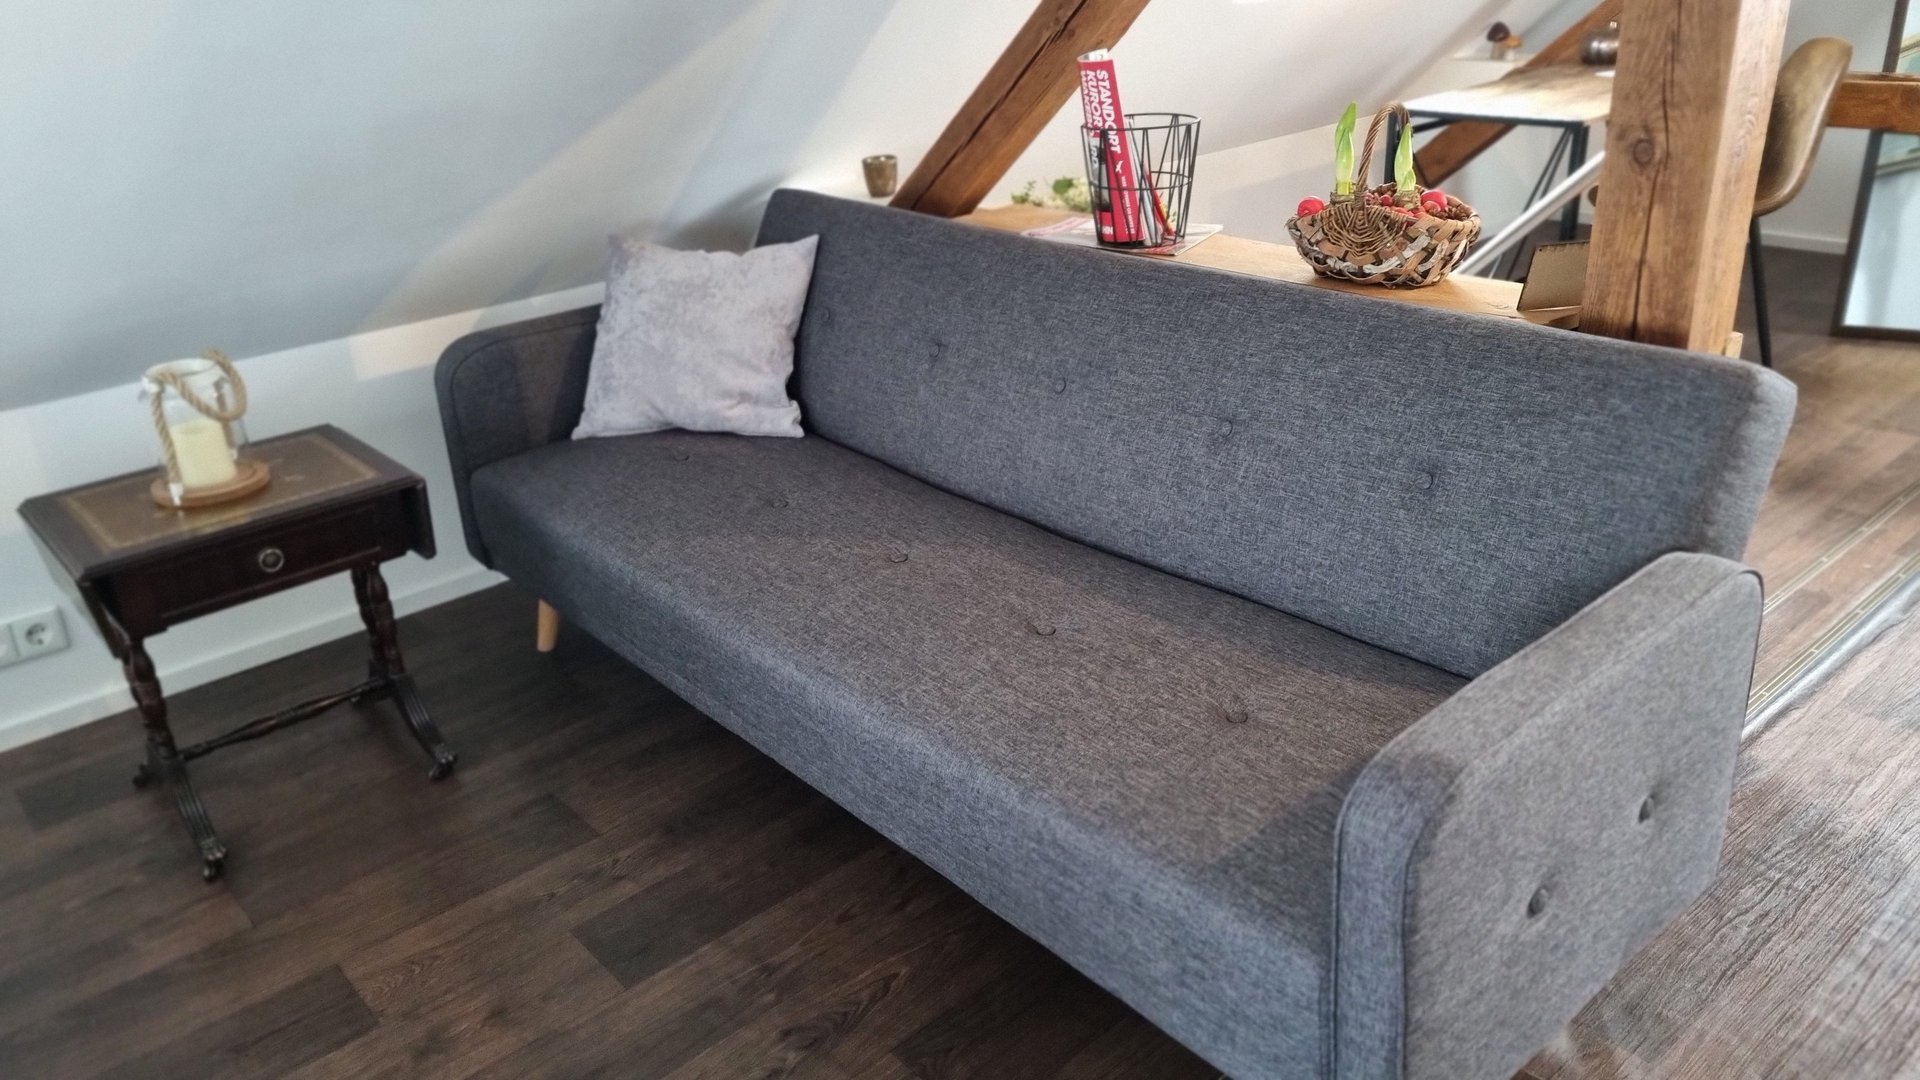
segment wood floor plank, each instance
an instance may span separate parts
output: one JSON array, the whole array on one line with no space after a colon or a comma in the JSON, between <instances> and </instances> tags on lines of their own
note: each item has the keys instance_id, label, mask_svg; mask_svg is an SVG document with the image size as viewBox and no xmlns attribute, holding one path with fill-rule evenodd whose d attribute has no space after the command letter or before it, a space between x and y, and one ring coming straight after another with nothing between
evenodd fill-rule
<instances>
[{"instance_id":1,"label":"wood floor plank","mask_svg":"<svg viewBox=\"0 0 1920 1080\"><path fill-rule=\"evenodd\" d=\"M346 782L337 791L302 799L302 819L280 823L273 832L256 837L246 851L233 857L232 891L255 920L263 922L346 886L354 879L378 871L421 847L442 844L472 826L467 817L442 811L471 802L484 809L546 796L588 748L617 755L639 750L659 736L659 730L622 715L583 720L560 726L507 752L476 758L442 782L428 782L422 765L410 758L406 774L377 777L373 782ZM383 826L365 830L341 830L335 823L352 812Z\"/></svg>"},{"instance_id":2,"label":"wood floor plank","mask_svg":"<svg viewBox=\"0 0 1920 1080\"><path fill-rule=\"evenodd\" d=\"M1812 1000L1832 1003L1833 1007L1797 1017L1793 1027L1782 1033L1785 1050L1773 1068L1777 1076L1808 1076L1823 1072L1850 1077L1920 1075L1920 963L1920 880L1911 874L1902 882L1898 895L1890 896L1873 922L1849 940L1845 952L1833 961L1809 995Z\"/></svg>"},{"instance_id":3,"label":"wood floor plank","mask_svg":"<svg viewBox=\"0 0 1920 1080\"><path fill-rule=\"evenodd\" d=\"M31 837L33 830L24 807L13 790L0 786L0 851L12 851L21 849Z\"/></svg>"},{"instance_id":4,"label":"wood floor plank","mask_svg":"<svg viewBox=\"0 0 1920 1080\"><path fill-rule=\"evenodd\" d=\"M673 763L690 767L676 774L661 773L654 790L669 797L651 818L632 820L624 830L608 831L532 867L515 878L361 948L341 963L372 1006L384 1012L399 998L428 1000L458 991L457 983L471 973L464 958L474 950L489 951L495 938L505 937L528 947L570 936L572 929L646 887L705 858L705 844L726 845L733 839L721 802L738 803L748 774L738 768L707 772L707 759L676 758Z\"/></svg>"},{"instance_id":5,"label":"wood floor plank","mask_svg":"<svg viewBox=\"0 0 1920 1080\"><path fill-rule=\"evenodd\" d=\"M1020 1080L1053 1076L1126 1015L1124 1006L1058 962L1008 970L905 1038L893 1050L912 1075L928 1080Z\"/></svg>"},{"instance_id":6,"label":"wood floor plank","mask_svg":"<svg viewBox=\"0 0 1920 1080\"><path fill-rule=\"evenodd\" d=\"M1170 1080L1216 1080L1221 1074L1182 1046L1162 1037L1157 1030L1129 1015L1064 1065L1056 1075L1056 1080L1123 1080L1128 1077L1148 1076Z\"/></svg>"},{"instance_id":7,"label":"wood floor plank","mask_svg":"<svg viewBox=\"0 0 1920 1080\"><path fill-rule=\"evenodd\" d=\"M138 747L139 722L130 714L121 714L114 723L106 720L66 730L0 753L0 785L12 790L49 773L65 770L77 763L92 760L108 754L125 752L129 745Z\"/></svg>"},{"instance_id":8,"label":"wood floor plank","mask_svg":"<svg viewBox=\"0 0 1920 1080\"><path fill-rule=\"evenodd\" d=\"M884 954L952 927L954 918L979 908L897 849L876 846L763 913L631 988L571 1028L555 1031L475 1075L500 1080L511 1077L570 1077L597 1073L639 1078L667 1076L761 1015L821 985L845 979L878 950Z\"/></svg>"},{"instance_id":9,"label":"wood floor plank","mask_svg":"<svg viewBox=\"0 0 1920 1080\"><path fill-rule=\"evenodd\" d=\"M1785 586L1891 503L1909 493L1916 477L1920 477L1920 440L1908 434L1875 429L1854 428L1855 437L1837 446L1824 459L1805 454L1792 460L1806 471L1802 480L1789 473L1778 475L1750 546L1750 555L1771 586ZM1834 475L1848 476L1848 483L1834 484Z\"/></svg>"},{"instance_id":10,"label":"wood floor plank","mask_svg":"<svg viewBox=\"0 0 1920 1080\"><path fill-rule=\"evenodd\" d=\"M433 974L439 992L422 992L421 982L382 983L384 1007L374 1006L378 1026L298 1070L284 1073L286 1080L399 1080L466 1076L546 1032L568 1024L616 996L623 987L583 948L565 937L537 937L513 941L495 934L462 939L460 955L442 954L429 960L441 968Z\"/></svg>"},{"instance_id":11,"label":"wood floor plank","mask_svg":"<svg viewBox=\"0 0 1920 1080\"><path fill-rule=\"evenodd\" d=\"M279 1077L374 1028L376 1019L337 968L327 968L230 1015L188 1031L151 1052L114 1067L109 1074L116 1080L169 1080L188 1076L202 1080Z\"/></svg>"},{"instance_id":12,"label":"wood floor plank","mask_svg":"<svg viewBox=\"0 0 1920 1080\"><path fill-rule=\"evenodd\" d=\"M79 1008L108 991L215 944L248 932L253 925L230 895L201 889L199 895L140 905L146 913L135 916L131 905L85 905L65 918L41 922L47 933L30 945L16 945L9 950L4 968L0 968L0 1036L41 1022L65 1010ZM158 888L151 891L165 896L169 890Z\"/></svg>"},{"instance_id":13,"label":"wood floor plank","mask_svg":"<svg viewBox=\"0 0 1920 1080\"><path fill-rule=\"evenodd\" d=\"M886 936L893 952L872 939L837 955L819 954L814 962L849 974L817 980L785 1001L754 1016L671 1074L674 1080L725 1080L750 1073L797 1080L858 1075L881 1061L897 1062L890 1051L902 1038L1006 970L1032 961L1031 945L914 860L885 851L871 863L888 876L863 892L863 903L890 911L891 920L905 932Z\"/></svg>"},{"instance_id":14,"label":"wood floor plank","mask_svg":"<svg viewBox=\"0 0 1920 1080\"><path fill-rule=\"evenodd\" d=\"M14 1062L21 1076L87 1075L138 1056L165 1042L177 1028L203 1016L227 1014L282 990L361 945L397 932L593 837L593 830L549 795L476 821L445 845L420 852L418 857L357 879L347 887L243 934L222 940L0 1038L0 1063ZM89 1038L97 1029L116 1032L113 1041Z\"/></svg>"},{"instance_id":15,"label":"wood floor plank","mask_svg":"<svg viewBox=\"0 0 1920 1080\"><path fill-rule=\"evenodd\" d=\"M735 848L726 862L699 862L577 926L573 934L625 987L641 982L756 916L847 861L881 843L876 835L849 815L809 792L781 785L791 792L792 808Z\"/></svg>"},{"instance_id":16,"label":"wood floor plank","mask_svg":"<svg viewBox=\"0 0 1920 1080\"><path fill-rule=\"evenodd\" d=\"M814 1068L798 1070L795 1075L828 1080L835 1077L880 1074L928 1075L929 1069L963 1067L983 1075L996 1075L997 1063L972 1066L973 1047L957 1062L950 1056L914 1054L904 1061L898 1050L976 1005L984 990L1015 971L1036 975L1062 962L1026 938L1011 934L995 920L976 935L954 935L931 943L937 945L898 958L909 981L895 992L895 1004L848 1032ZM1219 1074L1116 1000L1110 1008L1121 1019L1058 1069L1057 1076L1108 1075L1115 1077L1152 1077L1156 1080L1211 1080ZM1139 1051L1102 1064L1100 1048L1114 1043ZM1052 1005L1032 1010L1036 1018L1051 1015ZM1085 989L1097 998L1106 996L1089 983Z\"/></svg>"},{"instance_id":17,"label":"wood floor plank","mask_svg":"<svg viewBox=\"0 0 1920 1080\"><path fill-rule=\"evenodd\" d=\"M767 781L785 779L762 758L741 769L742 744L703 721L698 740L679 736L655 740L645 751L617 764L649 794L621 824L503 884L355 953L341 965L383 1022L379 1029L300 1071L296 1078L381 1076L401 1061L406 1076L464 1076L577 1019L623 988L567 931L649 885L702 860L710 845L727 845L735 831L752 827L741 792L764 790Z\"/></svg>"}]
</instances>

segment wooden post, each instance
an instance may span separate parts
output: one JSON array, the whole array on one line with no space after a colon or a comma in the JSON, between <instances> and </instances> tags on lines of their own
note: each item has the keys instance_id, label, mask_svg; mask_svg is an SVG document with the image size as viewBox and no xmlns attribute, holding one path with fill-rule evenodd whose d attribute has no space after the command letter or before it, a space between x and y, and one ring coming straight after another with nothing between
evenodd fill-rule
<instances>
[{"instance_id":1,"label":"wooden post","mask_svg":"<svg viewBox=\"0 0 1920 1080\"><path fill-rule=\"evenodd\" d=\"M1761 153L1782 47L1788 0L1625 0L1613 101L1582 316L1582 329L1611 336L1719 353L1732 329Z\"/></svg>"},{"instance_id":2,"label":"wooden post","mask_svg":"<svg viewBox=\"0 0 1920 1080\"><path fill-rule=\"evenodd\" d=\"M1146 5L1147 0L1040 0L1032 15L895 195L892 206L948 217L971 213L1074 93L1079 83L1077 56L1114 45Z\"/></svg>"},{"instance_id":3,"label":"wooden post","mask_svg":"<svg viewBox=\"0 0 1920 1080\"><path fill-rule=\"evenodd\" d=\"M1416 153L1416 170L1423 184L1436 187L1512 130L1512 126L1488 122L1459 122L1447 125ZM1517 70L1525 70L1577 61L1586 36L1620 16L1624 0L1601 0L1590 12L1544 47Z\"/></svg>"}]
</instances>

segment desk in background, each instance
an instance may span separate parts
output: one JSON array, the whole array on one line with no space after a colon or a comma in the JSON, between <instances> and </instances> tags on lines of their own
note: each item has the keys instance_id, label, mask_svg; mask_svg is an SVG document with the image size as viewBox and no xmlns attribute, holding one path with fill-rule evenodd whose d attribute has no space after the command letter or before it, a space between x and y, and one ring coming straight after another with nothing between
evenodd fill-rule
<instances>
[{"instance_id":1,"label":"desk in background","mask_svg":"<svg viewBox=\"0 0 1920 1080\"><path fill-rule=\"evenodd\" d=\"M1518 70L1500 79L1475 86L1422 96L1405 103L1417 134L1462 120L1557 129L1561 135L1527 202L1530 207L1551 188L1563 162L1569 177L1585 162L1592 125L1605 121L1610 111L1614 69L1580 64L1559 64L1539 68ZM1572 240L1577 233L1579 208L1577 200L1567 205L1561 224L1561 240ZM1398 143L1398 121L1389 121L1385 177L1393 181L1392 148Z\"/></svg>"}]
</instances>

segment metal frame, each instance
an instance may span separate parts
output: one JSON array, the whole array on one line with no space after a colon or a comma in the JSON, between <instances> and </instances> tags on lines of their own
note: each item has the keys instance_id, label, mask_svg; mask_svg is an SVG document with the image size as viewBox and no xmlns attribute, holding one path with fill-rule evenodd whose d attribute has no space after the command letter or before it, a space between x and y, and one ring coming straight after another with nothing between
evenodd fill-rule
<instances>
[{"instance_id":1,"label":"metal frame","mask_svg":"<svg viewBox=\"0 0 1920 1080\"><path fill-rule=\"evenodd\" d=\"M1759 216L1750 217L1747 251L1751 274L1757 335L1762 367L1773 368L1771 327L1764 264L1763 239Z\"/></svg>"}]
</instances>

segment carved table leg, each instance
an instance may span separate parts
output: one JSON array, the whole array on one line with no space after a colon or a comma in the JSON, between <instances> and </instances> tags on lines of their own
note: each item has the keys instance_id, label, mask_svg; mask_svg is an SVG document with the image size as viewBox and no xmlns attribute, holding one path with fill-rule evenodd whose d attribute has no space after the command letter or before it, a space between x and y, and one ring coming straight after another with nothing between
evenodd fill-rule
<instances>
[{"instance_id":1,"label":"carved table leg","mask_svg":"<svg viewBox=\"0 0 1920 1080\"><path fill-rule=\"evenodd\" d=\"M385 684L401 710L414 737L434 760L428 776L437 781L452 772L458 756L447 747L404 665L388 590L377 563L352 568L351 575L363 622L367 628L372 656L369 665L370 678Z\"/></svg>"},{"instance_id":2,"label":"carved table leg","mask_svg":"<svg viewBox=\"0 0 1920 1080\"><path fill-rule=\"evenodd\" d=\"M391 668L385 647L379 633L371 595L370 574L365 567L353 567L349 573L357 605L369 637L370 655L368 666L370 689L349 700L356 706L370 700L377 700L392 696ZM377 574L377 563L372 571Z\"/></svg>"},{"instance_id":3,"label":"carved table leg","mask_svg":"<svg viewBox=\"0 0 1920 1080\"><path fill-rule=\"evenodd\" d=\"M203 862L203 878L210 882L220 875L227 852L193 786L184 761L179 754L168 721L166 703L151 660L140 641L123 640L123 668L146 729L146 761L136 772L133 783L142 788L156 779L161 780L172 794L177 808L199 851Z\"/></svg>"}]
</instances>

